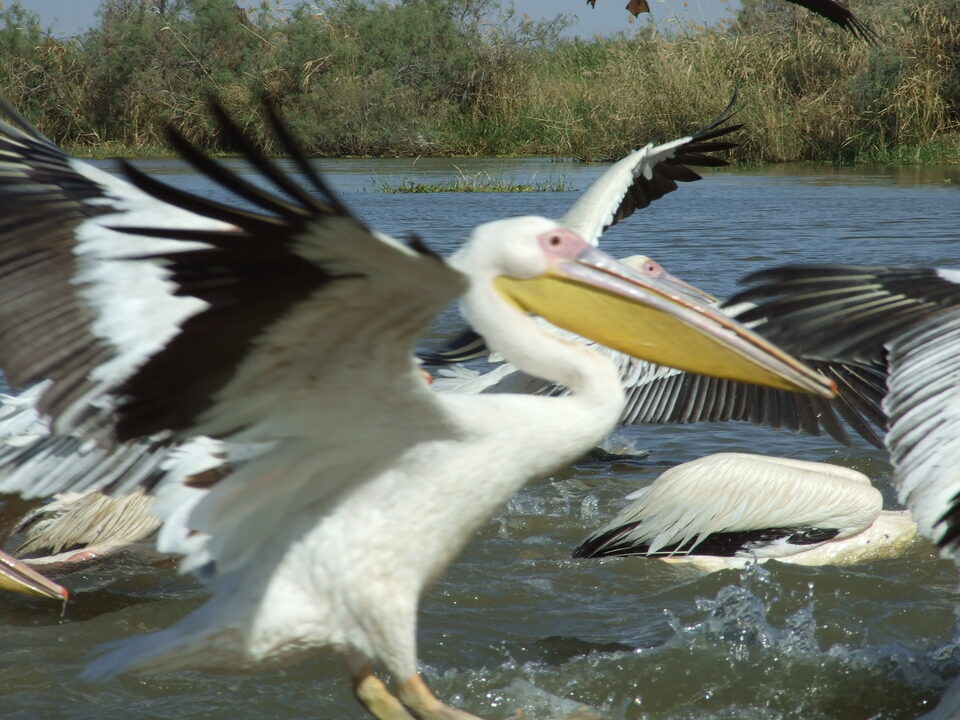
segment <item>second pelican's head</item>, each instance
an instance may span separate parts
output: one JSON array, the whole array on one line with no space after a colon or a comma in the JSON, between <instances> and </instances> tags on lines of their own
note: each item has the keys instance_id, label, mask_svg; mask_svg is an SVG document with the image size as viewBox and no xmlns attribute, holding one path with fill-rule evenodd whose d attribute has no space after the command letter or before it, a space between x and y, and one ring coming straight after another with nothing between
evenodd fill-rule
<instances>
[{"instance_id":1,"label":"second pelican's head","mask_svg":"<svg viewBox=\"0 0 960 720\"><path fill-rule=\"evenodd\" d=\"M640 270L627 266L590 245L576 233L544 217L521 217L479 225L469 242L451 259L454 265L468 271L474 282L491 283L502 296L519 309L545 318L556 325L629 355L689 372L829 397L834 395L831 382L710 305L711 296L665 272L657 263L640 264Z\"/></svg>"}]
</instances>

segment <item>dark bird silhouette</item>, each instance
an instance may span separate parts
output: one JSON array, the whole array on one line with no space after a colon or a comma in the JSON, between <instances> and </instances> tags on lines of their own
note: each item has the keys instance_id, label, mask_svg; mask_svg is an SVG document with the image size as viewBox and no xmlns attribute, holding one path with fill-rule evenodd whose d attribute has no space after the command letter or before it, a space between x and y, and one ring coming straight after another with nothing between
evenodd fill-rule
<instances>
[{"instance_id":1,"label":"dark bird silhouette","mask_svg":"<svg viewBox=\"0 0 960 720\"><path fill-rule=\"evenodd\" d=\"M856 37L870 44L876 43L879 39L877 33L868 25L857 17L845 6L834 0L787 0L808 10L820 16L854 35ZM635 17L644 12L650 12L647 0L630 0L625 8ZM588 5L595 7L596 0L587 0Z\"/></svg>"}]
</instances>

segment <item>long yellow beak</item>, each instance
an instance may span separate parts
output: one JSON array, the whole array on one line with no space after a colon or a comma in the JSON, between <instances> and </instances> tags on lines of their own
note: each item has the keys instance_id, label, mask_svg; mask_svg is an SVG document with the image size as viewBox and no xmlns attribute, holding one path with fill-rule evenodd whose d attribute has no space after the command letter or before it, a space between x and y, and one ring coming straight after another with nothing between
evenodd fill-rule
<instances>
[{"instance_id":1,"label":"long yellow beak","mask_svg":"<svg viewBox=\"0 0 960 720\"><path fill-rule=\"evenodd\" d=\"M21 561L0 550L0 589L18 593L49 598L62 601L66 600L70 597L68 591L58 584L50 580Z\"/></svg>"},{"instance_id":2,"label":"long yellow beak","mask_svg":"<svg viewBox=\"0 0 960 720\"><path fill-rule=\"evenodd\" d=\"M521 280L500 276L494 282L499 291L523 309L540 316L559 326L609 347L642 359L695 373L833 398L835 388L831 382L704 301L705 293L668 275L656 278L643 275L591 246L573 259L558 259L547 274L537 278Z\"/></svg>"}]
</instances>

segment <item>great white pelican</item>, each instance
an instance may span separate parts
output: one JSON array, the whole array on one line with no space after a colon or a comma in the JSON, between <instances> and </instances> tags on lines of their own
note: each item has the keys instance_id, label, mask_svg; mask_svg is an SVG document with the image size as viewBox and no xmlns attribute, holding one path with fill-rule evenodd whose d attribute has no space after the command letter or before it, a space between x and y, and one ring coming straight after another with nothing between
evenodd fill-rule
<instances>
[{"instance_id":1,"label":"great white pelican","mask_svg":"<svg viewBox=\"0 0 960 720\"><path fill-rule=\"evenodd\" d=\"M477 529L523 484L575 459L602 439L617 421L624 399L617 371L601 355L550 334L529 313L628 353L689 370L830 397L831 383L707 304L689 286L637 272L602 253L574 231L546 218L531 216L482 223L448 261L414 238L401 243L362 224L314 171L269 104L263 113L297 169L297 181L263 156L216 103L213 109L221 133L259 175L257 184L200 152L173 129L172 146L220 191L246 203L243 208L165 185L125 163L126 182L65 155L8 108L0 136L0 362L14 386L50 380L39 405L56 435L81 432L104 445L138 438L153 445L202 436L243 445L248 455L231 460L232 472L200 482L157 486L162 549L185 553L182 567L196 570L213 595L206 604L169 628L108 646L83 672L87 679L105 679L125 670L170 671L188 667L233 668L298 658L319 647L337 650L350 670L358 700L380 720L472 718L435 698L417 672L416 621L419 596ZM413 358L414 342L437 312L459 295L464 313L491 346L525 371L571 388L567 397L441 394L428 389ZM392 693L374 670L391 678Z\"/></svg>"},{"instance_id":2,"label":"great white pelican","mask_svg":"<svg viewBox=\"0 0 960 720\"><path fill-rule=\"evenodd\" d=\"M150 496L128 497L127 491L140 485L151 487L161 482L168 471L183 476L224 471L226 452L218 443L202 437L178 447L138 440L104 446L88 442L82 433L50 435L49 418L36 407L50 383L40 382L16 396L0 394L0 488L28 488L35 496L56 494L53 502L24 516L14 530L19 542L13 554L25 556L30 564L41 569L90 561L104 562L120 551L151 555L152 538L158 523L149 513ZM737 100L736 92L722 113L707 126L691 134L662 144L646 143L606 169L557 221L595 245L604 231L678 188L678 184L702 179L693 167L720 167L729 163L715 154L737 145L725 138L742 126L730 124ZM653 262L632 264L637 270L659 276L665 271ZM18 578L8 577L8 589L16 589ZM442 391L452 387L447 381L435 386ZM33 585L23 585L24 592L34 594ZM104 487L109 495L88 488Z\"/></svg>"}]
</instances>

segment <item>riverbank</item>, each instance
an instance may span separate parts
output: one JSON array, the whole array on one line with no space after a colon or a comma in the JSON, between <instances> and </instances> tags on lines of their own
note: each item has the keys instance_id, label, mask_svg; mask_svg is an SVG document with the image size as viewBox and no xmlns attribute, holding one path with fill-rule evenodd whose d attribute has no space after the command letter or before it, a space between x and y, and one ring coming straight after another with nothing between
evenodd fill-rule
<instances>
[{"instance_id":1,"label":"riverbank","mask_svg":"<svg viewBox=\"0 0 960 720\"><path fill-rule=\"evenodd\" d=\"M702 127L725 106L735 88L741 97L743 129L733 158L743 162L960 163L960 0L918 0L849 3L879 34L883 42L871 48L784 1L759 7L747 2L734 28L681 28L670 37L647 29L589 41L562 39L562 21L537 24L499 12L494 2L418 0L394 6L349 0L280 13L269 9L243 12L229 0L193 0L161 5L105 0L96 26L80 37L66 40L50 37L29 13L15 4L0 13L0 91L49 137L69 151L84 156L145 156L166 154L165 124L170 120L207 152L231 152L207 118L206 96L218 94L270 153L283 153L270 145L257 98L268 92L311 156L365 156L476 155L573 157L590 160L618 157L651 139L669 139Z\"/></svg>"}]
</instances>

